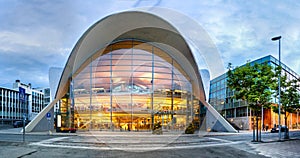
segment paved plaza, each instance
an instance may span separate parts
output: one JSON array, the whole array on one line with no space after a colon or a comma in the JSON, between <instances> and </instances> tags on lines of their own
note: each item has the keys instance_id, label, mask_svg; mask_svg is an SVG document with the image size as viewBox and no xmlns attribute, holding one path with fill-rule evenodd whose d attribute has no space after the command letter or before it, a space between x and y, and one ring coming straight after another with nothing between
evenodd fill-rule
<instances>
[{"instance_id":1,"label":"paved plaza","mask_svg":"<svg viewBox=\"0 0 300 158\"><path fill-rule=\"evenodd\" d=\"M74 134L68 133L53 133L51 134L43 132L30 133L26 134L26 142L22 143L22 136L17 129L0 130L0 149L1 157L7 157L11 158L18 157L26 158L41 157L117 157L153 157L157 158L162 157L246 157L300 157L300 131L291 131L291 140L278 141L278 134L265 132L262 135L263 142L251 142L252 138L252 133L248 131L242 131L239 133L230 133L210 132L212 133L202 132L191 135L176 133L170 133L166 132L162 135L153 135L149 132L78 132Z\"/></svg>"}]
</instances>

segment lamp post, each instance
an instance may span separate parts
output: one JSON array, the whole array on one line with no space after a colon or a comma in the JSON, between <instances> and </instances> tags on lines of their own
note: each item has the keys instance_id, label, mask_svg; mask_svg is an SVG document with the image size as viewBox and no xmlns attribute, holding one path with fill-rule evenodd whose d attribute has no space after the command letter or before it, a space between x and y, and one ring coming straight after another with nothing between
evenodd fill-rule
<instances>
[{"instance_id":1,"label":"lamp post","mask_svg":"<svg viewBox=\"0 0 300 158\"><path fill-rule=\"evenodd\" d=\"M281 78L281 69L280 70L278 78L278 88L279 86L278 91L279 94L278 99L278 119L279 135L279 142L281 139L281 126L280 119L281 107L280 103L281 99L280 97L281 93L281 82L280 84L281 80L280 82ZM279 40L277 41L279 41L279 67L281 68L281 40L281 36L276 36L278 37L274 37L270 40L275 41Z\"/></svg>"}]
</instances>

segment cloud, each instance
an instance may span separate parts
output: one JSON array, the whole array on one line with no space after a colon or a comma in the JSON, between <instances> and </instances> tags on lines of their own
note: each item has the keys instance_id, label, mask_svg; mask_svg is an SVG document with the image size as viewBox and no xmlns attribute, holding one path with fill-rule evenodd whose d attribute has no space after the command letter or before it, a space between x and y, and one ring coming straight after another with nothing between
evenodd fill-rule
<instances>
[{"instance_id":1,"label":"cloud","mask_svg":"<svg viewBox=\"0 0 300 158\"><path fill-rule=\"evenodd\" d=\"M34 85L39 86L48 86L48 69L53 65L58 65L62 67L65 63L66 61L67 55L62 56L58 55L51 55L50 53L44 52L40 52L38 53L22 53L24 54L18 53L19 54L11 53L1 54L0 63L0 74L1 78L0 80L0 85L9 81L10 81L11 84L15 79L19 79L23 81L34 83Z\"/></svg>"},{"instance_id":2,"label":"cloud","mask_svg":"<svg viewBox=\"0 0 300 158\"><path fill-rule=\"evenodd\" d=\"M273 2L267 1L245 1L241 2L237 1L216 1L215 3L209 4L201 2L196 3L194 7L190 6L186 7L181 2L182 8L190 9L188 11L184 11L194 17L209 33L212 37L220 51L220 53L224 60L225 66L229 61L236 65L244 64L249 59L254 60L260 57L265 56L270 54L277 58L278 50L278 44L270 40L273 36L280 35L283 37L282 48L282 52L283 62L288 62L290 67L299 73L300 72L298 64L300 53L299 36L300 20L298 15L300 14L299 7L299 2L287 2L277 1Z\"/></svg>"},{"instance_id":3,"label":"cloud","mask_svg":"<svg viewBox=\"0 0 300 158\"><path fill-rule=\"evenodd\" d=\"M99 3L99 1L43 1L30 0L26 1L8 1L5 3L0 2L1 6L0 13L0 44L0 76L2 77L0 80L0 85L5 85L14 82L15 78L25 82L25 83L30 82L37 86L48 86L48 68L54 66L63 67L73 47L82 34L94 23L106 14L109 14L117 5L113 3Z\"/></svg>"},{"instance_id":4,"label":"cloud","mask_svg":"<svg viewBox=\"0 0 300 158\"><path fill-rule=\"evenodd\" d=\"M282 42L282 60L291 68L300 74L299 56L300 58L300 30L299 32L300 24L300 3L295 1L229 1L225 0L201 1L188 0L184 1L174 1L156 0L152 1L144 0L139 1L123 0L113 0L104 2L95 0L87 1L74 1L68 0L64 1L30 0L24 1L13 0L9 1L0 1L0 70L0 76L6 76L5 79L0 77L0 84L5 84L12 82L16 79L26 82L30 82L38 86L48 86L48 68L54 66L63 67L72 49L78 40L87 29L93 24L105 16L114 12L129 9L133 7L156 6L164 7L176 10L185 14L196 20L208 32L218 48L226 66L228 62L238 65L245 63L249 59L254 59L270 54L277 58L278 50L278 44L270 40L273 36L280 35L283 37Z\"/></svg>"},{"instance_id":5,"label":"cloud","mask_svg":"<svg viewBox=\"0 0 300 158\"><path fill-rule=\"evenodd\" d=\"M41 44L37 41L32 39L28 39L28 36L26 35L15 33L16 32L2 31L4 32L0 32L0 43L1 43L0 47L0 51L7 52L19 51L18 48L19 47L39 47L40 45Z\"/></svg>"}]
</instances>

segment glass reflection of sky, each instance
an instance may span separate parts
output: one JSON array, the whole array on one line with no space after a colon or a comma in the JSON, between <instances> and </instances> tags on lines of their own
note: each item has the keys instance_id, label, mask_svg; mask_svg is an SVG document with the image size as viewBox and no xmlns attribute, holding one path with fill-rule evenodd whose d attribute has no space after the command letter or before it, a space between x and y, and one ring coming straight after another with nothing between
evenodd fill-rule
<instances>
[{"instance_id":1,"label":"glass reflection of sky","mask_svg":"<svg viewBox=\"0 0 300 158\"><path fill-rule=\"evenodd\" d=\"M113 44L106 48L99 57L95 58L92 63L88 65L78 74L73 79L75 109L77 124L83 124L77 127L82 128L92 119L94 124L99 124L93 128L102 128L100 125L113 123L117 127L123 126L130 123L133 129L140 126L134 124L138 122L148 126L151 122L151 111L156 112L166 112L166 115L159 115L155 116L153 121L161 121L165 126L170 123L172 118L170 113L173 109L176 114L177 123L173 125L179 127L184 127L186 123L186 119L190 113L186 111L189 105L188 101L191 97L192 93L192 87L189 78L177 62L170 57L167 53L155 47L148 44L142 43L133 47L126 41ZM173 92L173 97L170 96Z\"/></svg>"},{"instance_id":2,"label":"glass reflection of sky","mask_svg":"<svg viewBox=\"0 0 300 158\"><path fill-rule=\"evenodd\" d=\"M172 64L167 62L162 58L156 55L152 56L152 53L144 50L138 49L118 49L103 55L99 57L93 61L92 66L93 88L103 88L107 90L110 89L110 81L112 78L113 89L117 90L118 89L122 90L121 84L125 84L129 85L137 91L137 89L150 89L152 85L152 69L155 69L153 75L154 83L155 87L159 88L168 89L172 89ZM91 67L87 66L81 73L76 76L75 81L75 87L79 88L88 89L90 81L89 80L90 76L89 72ZM177 88L183 87L188 80L186 78L177 68L173 68L173 81ZM154 61L151 60L154 58Z\"/></svg>"}]
</instances>

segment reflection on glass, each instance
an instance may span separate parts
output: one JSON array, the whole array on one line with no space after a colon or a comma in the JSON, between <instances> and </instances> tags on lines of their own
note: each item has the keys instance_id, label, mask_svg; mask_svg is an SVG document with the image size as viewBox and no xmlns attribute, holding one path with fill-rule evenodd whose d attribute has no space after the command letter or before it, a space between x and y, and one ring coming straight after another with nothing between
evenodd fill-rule
<instances>
[{"instance_id":1,"label":"reflection on glass","mask_svg":"<svg viewBox=\"0 0 300 158\"><path fill-rule=\"evenodd\" d=\"M154 122L160 122L165 130L184 130L194 115L199 114L199 108L198 99L193 96L193 89L189 78L180 66L173 58L160 49L149 44L135 41L122 41L110 45L102 51L104 52L96 58L79 73L73 76L72 80L73 88L70 93L74 94L74 117L72 121L74 128L81 130L102 130L135 131L150 131Z\"/></svg>"}]
</instances>

